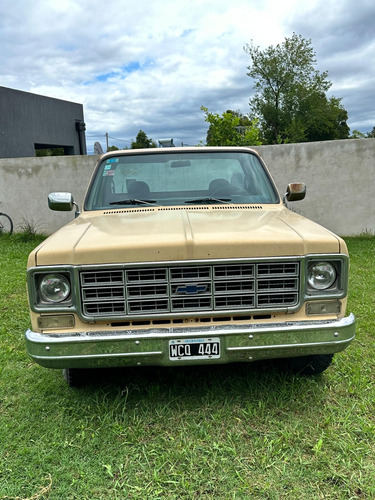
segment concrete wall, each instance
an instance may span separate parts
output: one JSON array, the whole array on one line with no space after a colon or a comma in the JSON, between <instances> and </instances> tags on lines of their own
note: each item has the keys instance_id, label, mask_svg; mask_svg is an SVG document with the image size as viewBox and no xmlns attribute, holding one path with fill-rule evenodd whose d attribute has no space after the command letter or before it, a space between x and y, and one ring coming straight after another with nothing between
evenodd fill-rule
<instances>
[{"instance_id":1,"label":"concrete wall","mask_svg":"<svg viewBox=\"0 0 375 500\"><path fill-rule=\"evenodd\" d=\"M347 140L302 144L263 146L256 148L267 164L282 196L289 181L304 181L307 185L307 195L305 200L291 204L293 209L341 235L357 235L364 231L375 232L375 210L373 177L375 170L375 138L362 140ZM13 218L16 230L20 231L26 221L38 227L39 232L51 233L73 218L73 212L53 212L48 209L47 202L48 193L54 191L65 191L72 192L76 201L82 206L82 201L98 156L68 156L62 157L0 159L0 211L6 212Z\"/></svg>"},{"instance_id":2,"label":"concrete wall","mask_svg":"<svg viewBox=\"0 0 375 500\"><path fill-rule=\"evenodd\" d=\"M21 231L26 221L37 226L39 232L50 234L74 218L74 212L56 212L49 210L47 199L49 193L56 191L65 191L73 193L74 198L81 208L83 199L98 156L92 155L88 156L65 156L4 159L0 159L0 210L10 215L14 222L15 231Z\"/></svg>"},{"instance_id":3,"label":"concrete wall","mask_svg":"<svg viewBox=\"0 0 375 500\"><path fill-rule=\"evenodd\" d=\"M307 194L305 200L290 204L295 210L342 236L357 235L365 231L375 232L375 185L374 181L375 167L375 139L342 140L299 144L264 146L256 148L262 156L270 170L281 194L285 192L287 183L293 181L301 181L307 184Z\"/></svg>"}]
</instances>

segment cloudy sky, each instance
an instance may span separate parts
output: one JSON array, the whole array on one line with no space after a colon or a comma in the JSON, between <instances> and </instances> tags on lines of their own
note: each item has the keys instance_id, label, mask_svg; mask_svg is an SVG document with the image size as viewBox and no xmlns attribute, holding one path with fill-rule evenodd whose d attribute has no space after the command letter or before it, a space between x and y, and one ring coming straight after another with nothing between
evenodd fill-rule
<instances>
[{"instance_id":1,"label":"cloudy sky","mask_svg":"<svg viewBox=\"0 0 375 500\"><path fill-rule=\"evenodd\" d=\"M253 93L253 82L246 74L250 59L242 48L251 41L262 48L280 43L295 32L312 41L320 71L327 71L332 85L329 95L343 98L342 103L349 115L350 130L371 131L375 124L374 82L375 78L375 0L311 0L304 2L296 0L153 0L0 0L0 86L21 90L80 103L84 106L88 152L93 154L93 143L98 140L105 148L105 133L109 134L109 145L128 147L141 128L151 139L174 138L174 142L194 145L205 141L207 126L200 108L203 104L212 112L221 113L228 109L240 110L244 115L250 111L248 102Z\"/></svg>"}]
</instances>

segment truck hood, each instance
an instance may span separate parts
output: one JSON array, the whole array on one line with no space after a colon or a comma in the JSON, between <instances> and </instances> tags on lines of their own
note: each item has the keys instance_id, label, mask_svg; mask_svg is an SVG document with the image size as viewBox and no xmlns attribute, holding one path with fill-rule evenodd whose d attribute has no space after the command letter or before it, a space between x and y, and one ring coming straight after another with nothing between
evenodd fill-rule
<instances>
[{"instance_id":1,"label":"truck hood","mask_svg":"<svg viewBox=\"0 0 375 500\"><path fill-rule=\"evenodd\" d=\"M94 212L86 212L48 238L30 255L29 266L41 265L94 264L190 260L288 256L321 253L339 253L342 240L326 229L311 221L279 205L268 208L256 206L222 206L182 207L153 207Z\"/></svg>"}]
</instances>

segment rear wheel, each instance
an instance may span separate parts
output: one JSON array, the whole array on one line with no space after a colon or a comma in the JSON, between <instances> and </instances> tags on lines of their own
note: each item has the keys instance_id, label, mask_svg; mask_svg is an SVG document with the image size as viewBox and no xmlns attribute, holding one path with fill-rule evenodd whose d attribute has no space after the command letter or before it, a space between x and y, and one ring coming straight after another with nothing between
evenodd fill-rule
<instances>
[{"instance_id":1,"label":"rear wheel","mask_svg":"<svg viewBox=\"0 0 375 500\"><path fill-rule=\"evenodd\" d=\"M13 223L10 217L7 215L3 213L1 213L0 216L0 234L12 234L13 230Z\"/></svg>"},{"instance_id":2,"label":"rear wheel","mask_svg":"<svg viewBox=\"0 0 375 500\"><path fill-rule=\"evenodd\" d=\"M288 358L286 361L288 367L292 372L300 375L309 376L321 373L327 369L330 365L333 358L333 354L319 354L321 355L300 356L302 357Z\"/></svg>"}]
</instances>

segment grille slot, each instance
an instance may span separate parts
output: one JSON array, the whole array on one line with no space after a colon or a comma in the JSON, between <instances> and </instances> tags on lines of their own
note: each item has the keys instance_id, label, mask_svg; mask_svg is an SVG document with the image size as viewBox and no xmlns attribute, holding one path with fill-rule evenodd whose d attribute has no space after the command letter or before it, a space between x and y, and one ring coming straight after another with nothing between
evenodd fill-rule
<instances>
[{"instance_id":1,"label":"grille slot","mask_svg":"<svg viewBox=\"0 0 375 500\"><path fill-rule=\"evenodd\" d=\"M104 268L86 269L80 272L82 311L85 316L97 318L119 318L166 315L176 313L195 313L211 311L238 311L277 310L281 308L298 306L299 300L299 272L300 266L298 261L256 262L246 261L226 264L190 265L179 266L175 264L131 267L121 265L112 269Z\"/></svg>"},{"instance_id":2,"label":"grille slot","mask_svg":"<svg viewBox=\"0 0 375 500\"><path fill-rule=\"evenodd\" d=\"M297 278L277 278L273 279L261 279L257 281L257 289L259 292L266 291L297 291L298 289L298 282Z\"/></svg>"},{"instance_id":3,"label":"grille slot","mask_svg":"<svg viewBox=\"0 0 375 500\"><path fill-rule=\"evenodd\" d=\"M293 294L282 294L284 295L276 294L270 294L260 295L258 298L258 308L265 307L273 307L283 305L294 306L297 302L297 293Z\"/></svg>"},{"instance_id":4,"label":"grille slot","mask_svg":"<svg viewBox=\"0 0 375 500\"><path fill-rule=\"evenodd\" d=\"M247 296L233 295L235 296L228 296L216 297L215 304L217 309L237 309L250 308L254 308L254 296L251 295Z\"/></svg>"},{"instance_id":5,"label":"grille slot","mask_svg":"<svg viewBox=\"0 0 375 500\"><path fill-rule=\"evenodd\" d=\"M187 267L170 268L170 277L171 281L183 281L187 280L187 281L199 279L211 279L211 268L208 266L204 266L194 267L191 266Z\"/></svg>"},{"instance_id":6,"label":"grille slot","mask_svg":"<svg viewBox=\"0 0 375 500\"><path fill-rule=\"evenodd\" d=\"M145 268L147 269L134 269L126 271L126 278L128 283L133 282L154 282L165 281L167 278L167 269L161 268L151 269Z\"/></svg>"},{"instance_id":7,"label":"grille slot","mask_svg":"<svg viewBox=\"0 0 375 500\"><path fill-rule=\"evenodd\" d=\"M258 264L257 268L257 272L258 276L264 275L271 276L295 276L298 271L298 263L288 262L282 263L281 261L276 263L264 263Z\"/></svg>"},{"instance_id":8,"label":"grille slot","mask_svg":"<svg viewBox=\"0 0 375 500\"><path fill-rule=\"evenodd\" d=\"M124 299L124 291L123 287L109 287L105 286L107 287L103 287L97 288L99 287L88 288L83 290L83 297L85 301L100 301L114 299Z\"/></svg>"},{"instance_id":9,"label":"grille slot","mask_svg":"<svg viewBox=\"0 0 375 500\"><path fill-rule=\"evenodd\" d=\"M129 314L155 313L168 312L168 300L164 299L159 300L155 300L129 301L128 307L129 309Z\"/></svg>"},{"instance_id":10,"label":"grille slot","mask_svg":"<svg viewBox=\"0 0 375 500\"><path fill-rule=\"evenodd\" d=\"M96 303L89 303L85 304L85 308L84 308L86 315L93 316L100 316L111 315L125 314L125 302L98 302Z\"/></svg>"},{"instance_id":11,"label":"grille slot","mask_svg":"<svg viewBox=\"0 0 375 500\"><path fill-rule=\"evenodd\" d=\"M107 284L124 284L124 276L123 271L119 270L113 271L99 271L81 272L81 284L84 286L99 286Z\"/></svg>"},{"instance_id":12,"label":"grille slot","mask_svg":"<svg viewBox=\"0 0 375 500\"><path fill-rule=\"evenodd\" d=\"M158 285L153 285L131 286L127 287L127 295L129 299L136 297L148 297L167 296L167 285L162 284Z\"/></svg>"},{"instance_id":13,"label":"grille slot","mask_svg":"<svg viewBox=\"0 0 375 500\"><path fill-rule=\"evenodd\" d=\"M234 278L253 277L255 268L254 264L245 264L243 265L237 265L215 266L214 268L215 278L220 279L230 278Z\"/></svg>"},{"instance_id":14,"label":"grille slot","mask_svg":"<svg viewBox=\"0 0 375 500\"><path fill-rule=\"evenodd\" d=\"M211 297L195 297L191 298L184 298L172 299L172 311L177 312L189 310L192 311L196 310L198 311L203 310L207 311L212 309L211 301Z\"/></svg>"},{"instance_id":15,"label":"grille slot","mask_svg":"<svg viewBox=\"0 0 375 500\"><path fill-rule=\"evenodd\" d=\"M236 293L249 293L254 291L254 280L250 281L244 281L227 281L219 282L215 283L215 294L222 294L229 293L227 294Z\"/></svg>"}]
</instances>

